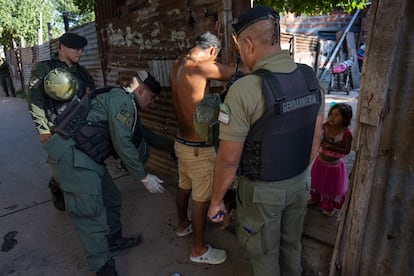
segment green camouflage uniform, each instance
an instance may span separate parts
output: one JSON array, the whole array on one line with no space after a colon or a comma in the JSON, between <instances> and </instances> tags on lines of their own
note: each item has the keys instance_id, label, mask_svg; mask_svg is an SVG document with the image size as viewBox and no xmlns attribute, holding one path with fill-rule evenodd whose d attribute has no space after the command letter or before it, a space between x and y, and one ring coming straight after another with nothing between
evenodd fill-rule
<instances>
[{"instance_id":1,"label":"green camouflage uniform","mask_svg":"<svg viewBox=\"0 0 414 276\"><path fill-rule=\"evenodd\" d=\"M57 179L64 193L66 207L82 243L86 251L90 270L95 271L99 270L111 257L106 239L107 235L113 234L121 231L120 211L121 207L121 194L104 165L96 162L83 152L74 147L75 141L71 138L64 140L59 134L55 134L42 146L49 153L49 160L54 175ZM110 91L96 96L91 103L91 108L88 114L87 121L94 122L107 121L113 148L135 180L139 181L147 175L144 165L149 156L149 140L148 130L143 127L138 117L138 103L134 93L129 93L121 88L114 88ZM137 147L132 141L133 131L134 126L140 128L143 138ZM171 149L174 141L157 136L157 142L163 144L158 146L164 149Z\"/></svg>"}]
</instances>

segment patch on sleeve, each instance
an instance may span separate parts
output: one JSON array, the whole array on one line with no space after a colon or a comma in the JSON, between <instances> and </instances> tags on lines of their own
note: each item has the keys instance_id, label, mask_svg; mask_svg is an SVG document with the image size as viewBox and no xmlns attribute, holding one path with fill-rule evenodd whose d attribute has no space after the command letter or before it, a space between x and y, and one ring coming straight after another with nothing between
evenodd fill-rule
<instances>
[{"instance_id":1,"label":"patch on sleeve","mask_svg":"<svg viewBox=\"0 0 414 276\"><path fill-rule=\"evenodd\" d=\"M35 76L31 78L29 82L29 88L30 90L33 86L34 87L39 83L40 79L37 77Z\"/></svg>"},{"instance_id":2,"label":"patch on sleeve","mask_svg":"<svg viewBox=\"0 0 414 276\"><path fill-rule=\"evenodd\" d=\"M227 103L222 103L220 106L220 110L218 118L218 121L222 123L227 124L230 122L231 112L230 108Z\"/></svg>"},{"instance_id":3,"label":"patch on sleeve","mask_svg":"<svg viewBox=\"0 0 414 276\"><path fill-rule=\"evenodd\" d=\"M131 128L132 127L134 122L134 117L132 113L131 115L128 111L124 110L120 110L122 111L116 115L116 118L124 125L129 128Z\"/></svg>"}]
</instances>

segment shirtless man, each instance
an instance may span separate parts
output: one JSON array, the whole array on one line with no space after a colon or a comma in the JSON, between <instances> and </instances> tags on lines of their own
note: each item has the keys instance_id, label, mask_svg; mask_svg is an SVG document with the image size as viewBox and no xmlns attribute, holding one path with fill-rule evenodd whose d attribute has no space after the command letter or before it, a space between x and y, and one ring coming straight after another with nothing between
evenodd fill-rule
<instances>
[{"instance_id":1,"label":"shirtless man","mask_svg":"<svg viewBox=\"0 0 414 276\"><path fill-rule=\"evenodd\" d=\"M203 99L205 93L208 93L208 80L228 80L234 71L233 67L215 62L215 60L221 48L221 44L218 38L209 32L205 32L196 38L195 45L187 54L179 57L172 66L170 77L173 104L178 122L178 130L175 143L175 152L178 159L179 185L176 201L178 213L178 224L176 228L176 235L182 237L193 233L192 247L190 256L190 260L198 263L219 264L225 261L227 255L224 250L213 248L204 242L204 237L207 214L212 188L214 168L214 162L216 154L214 146L203 141L196 132L193 123L193 118L197 104ZM187 215L190 194L192 199L192 215L190 221Z\"/></svg>"}]
</instances>

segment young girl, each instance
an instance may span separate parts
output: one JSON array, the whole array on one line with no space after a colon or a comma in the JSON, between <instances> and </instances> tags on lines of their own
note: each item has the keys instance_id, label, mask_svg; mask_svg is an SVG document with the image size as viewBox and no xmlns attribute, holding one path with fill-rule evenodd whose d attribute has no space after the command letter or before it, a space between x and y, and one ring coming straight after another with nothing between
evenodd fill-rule
<instances>
[{"instance_id":1,"label":"young girl","mask_svg":"<svg viewBox=\"0 0 414 276\"><path fill-rule=\"evenodd\" d=\"M352 109L350 105L343 103L339 103L333 105L330 109L328 115L328 121L323 124L323 132L321 144L318 155L313 162L311 170L311 197L308 204L318 204L322 209L324 214L330 216L334 215L334 209L340 209L344 201L348 185L347 174L343 157L349 153L351 148L352 136L349 127L352 116Z\"/></svg>"}]
</instances>

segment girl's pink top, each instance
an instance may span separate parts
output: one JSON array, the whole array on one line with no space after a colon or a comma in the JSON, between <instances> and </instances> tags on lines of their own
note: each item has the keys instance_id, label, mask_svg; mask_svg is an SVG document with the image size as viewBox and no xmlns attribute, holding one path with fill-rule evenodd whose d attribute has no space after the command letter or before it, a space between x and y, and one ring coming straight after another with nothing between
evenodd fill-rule
<instances>
[{"instance_id":1,"label":"girl's pink top","mask_svg":"<svg viewBox=\"0 0 414 276\"><path fill-rule=\"evenodd\" d=\"M327 122L323 124L323 129L322 140L324 140L330 143L331 144L333 144L344 147L346 139L343 138L346 137L352 139L352 135L349 129L347 128L341 133L333 137L326 137L326 132L327 132L326 128L328 123ZM345 156L347 154L344 154L325 149L326 148L320 147L319 152L327 156L334 158L341 158Z\"/></svg>"}]
</instances>

